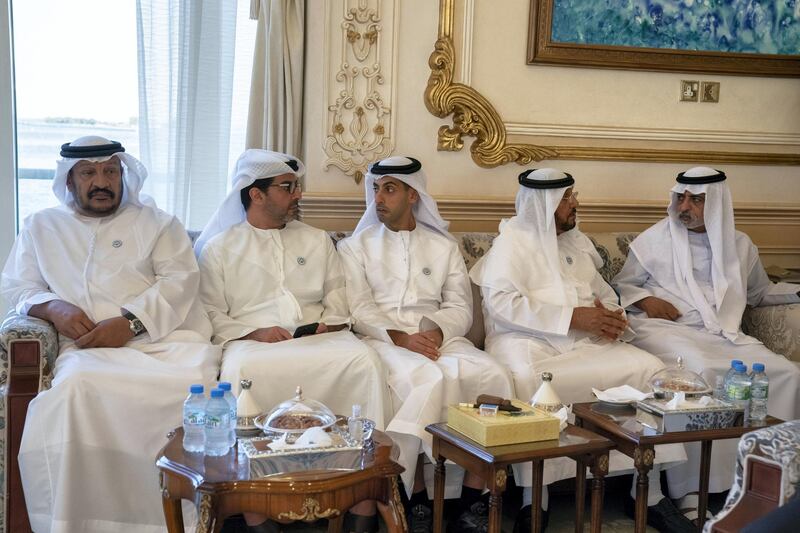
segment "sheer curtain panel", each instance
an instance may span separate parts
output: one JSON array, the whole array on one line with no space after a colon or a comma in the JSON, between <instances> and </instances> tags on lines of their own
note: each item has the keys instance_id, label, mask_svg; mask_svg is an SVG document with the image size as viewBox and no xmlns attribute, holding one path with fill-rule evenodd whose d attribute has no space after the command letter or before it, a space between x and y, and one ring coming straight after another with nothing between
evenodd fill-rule
<instances>
[{"instance_id":1,"label":"sheer curtain panel","mask_svg":"<svg viewBox=\"0 0 800 533\"><path fill-rule=\"evenodd\" d=\"M177 216L190 229L201 229L226 193L231 116L231 104L236 28L237 0L137 0L140 125L140 154L150 173L144 190L154 197L159 207Z\"/></svg>"}]
</instances>

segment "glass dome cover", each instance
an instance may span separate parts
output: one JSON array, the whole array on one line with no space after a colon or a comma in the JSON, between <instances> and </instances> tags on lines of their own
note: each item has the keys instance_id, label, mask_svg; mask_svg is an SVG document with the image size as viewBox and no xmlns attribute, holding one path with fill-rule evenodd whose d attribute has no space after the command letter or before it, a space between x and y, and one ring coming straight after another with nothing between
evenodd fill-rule
<instances>
[{"instance_id":1,"label":"glass dome cover","mask_svg":"<svg viewBox=\"0 0 800 533\"><path fill-rule=\"evenodd\" d=\"M298 385L295 397L282 402L267 413L259 416L255 419L255 424L264 431L286 433L302 433L311 427L318 427L327 428L335 423L336 417L327 406L315 400L303 397L302 388Z\"/></svg>"},{"instance_id":2,"label":"glass dome cover","mask_svg":"<svg viewBox=\"0 0 800 533\"><path fill-rule=\"evenodd\" d=\"M696 373L684 368L682 357L678 357L676 366L670 366L660 370L653 375L649 380L649 384L657 397L665 397L670 398L675 394L679 392L684 392L687 396L709 394L712 390L702 376Z\"/></svg>"}]
</instances>

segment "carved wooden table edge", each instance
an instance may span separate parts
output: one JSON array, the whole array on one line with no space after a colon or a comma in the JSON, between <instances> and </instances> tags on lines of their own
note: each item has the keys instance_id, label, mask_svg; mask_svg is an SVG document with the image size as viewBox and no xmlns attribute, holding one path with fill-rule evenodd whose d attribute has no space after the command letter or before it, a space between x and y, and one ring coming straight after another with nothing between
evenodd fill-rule
<instances>
[{"instance_id":1,"label":"carved wooden table edge","mask_svg":"<svg viewBox=\"0 0 800 533\"><path fill-rule=\"evenodd\" d=\"M166 525L169 533L185 533L181 502L184 498L193 502L197 509L197 533L219 533L226 517L244 512L261 513L278 522L287 523L295 521L313 522L320 519L329 519L328 533L339 533L347 510L358 502L371 499L377 501L378 510L391 533L404 533L408 530L397 477L405 470L387 455L374 465L358 471L310 471L257 479L235 479L212 482L203 479L201 474L180 462L167 457L168 448L180 445L183 429L179 428L167 435L169 440L159 453L156 462ZM377 446L388 446L391 451L392 440L382 432L376 431L372 434ZM236 449L228 453L238 453Z\"/></svg>"},{"instance_id":2,"label":"carved wooden table edge","mask_svg":"<svg viewBox=\"0 0 800 533\"><path fill-rule=\"evenodd\" d=\"M602 524L602 504L605 476L608 472L609 452L614 446L611 440L570 424L560 434L591 439L587 443L559 446L560 440L532 442L506 446L484 447L443 423L428 425L426 430L433 435L434 479L434 510L433 533L442 533L445 474L445 461L449 459L460 466L484 479L490 492L489 503L489 533L501 533L502 494L506 487L508 466L529 461L532 463L533 487L533 500L531 508L533 532L541 531L541 507L543 472L543 461L548 458L567 457L576 461L576 494L585 494L586 467L590 468L593 475L591 507L591 529L593 533L599 532ZM583 498L576 496L576 532L582 532L584 508ZM533 449L526 451L524 447L530 445ZM545 446L552 441L556 446Z\"/></svg>"}]
</instances>

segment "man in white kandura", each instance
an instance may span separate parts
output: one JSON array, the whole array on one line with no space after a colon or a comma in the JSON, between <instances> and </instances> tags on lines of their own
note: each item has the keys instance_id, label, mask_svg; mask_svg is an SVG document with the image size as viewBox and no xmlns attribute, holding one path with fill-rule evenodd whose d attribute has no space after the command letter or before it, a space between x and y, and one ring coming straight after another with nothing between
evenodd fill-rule
<instances>
[{"instance_id":1,"label":"man in white kandura","mask_svg":"<svg viewBox=\"0 0 800 533\"><path fill-rule=\"evenodd\" d=\"M52 322L59 334L59 355L55 362L52 388L42 392L30 403L18 458L32 529L38 532L163 532L165 528L154 457L165 442L166 433L181 424L181 405L192 383L212 384L216 378L221 351L208 342L212 330L197 296L200 276L187 233L178 220L155 207L152 200L138 193L147 174L144 166L117 142L89 135L62 146L52 188L62 206L41 210L27 218L2 273L2 295L20 313Z\"/></svg>"},{"instance_id":2,"label":"man in white kandura","mask_svg":"<svg viewBox=\"0 0 800 533\"><path fill-rule=\"evenodd\" d=\"M751 369L754 362L764 363L770 379L768 410L771 415L787 420L800 418L800 371L794 363L764 347L758 340L742 333L740 326L745 305L758 306L800 302L797 285L770 282L760 261L758 251L747 235L735 230L731 195L723 172L705 167L696 167L679 174L672 190L667 217L639 235L631 244L627 262L614 280L614 286L619 291L622 305L628 309L631 325L637 334L633 343L673 365L679 355L688 369L701 374L713 387L716 379L728 370L732 359L741 359ZM710 492L726 491L731 486L736 450L736 441L714 442L709 487ZM687 445L688 462L667 472L672 497L680 497L699 490L699 444ZM687 495L678 506L691 512L690 518L696 518L697 493Z\"/></svg>"},{"instance_id":3,"label":"man in white kandura","mask_svg":"<svg viewBox=\"0 0 800 533\"><path fill-rule=\"evenodd\" d=\"M471 270L471 278L482 290L486 333L486 350L511 370L517 397L530 400L539 384L542 371L553 375L552 384L564 404L593 400L591 388L603 389L626 384L645 391L649 378L664 366L656 357L618 340L628 327L625 314L618 306L617 296L598 271L602 261L590 239L577 228L577 197L572 176L556 169L527 170L518 176L520 186L516 199L516 216L501 222L499 234L489 251ZM661 494L659 478L656 474L649 483L648 522L655 527L672 531L692 531L691 524L680 516L670 501ZM530 530L531 466L515 465L516 482L524 487L523 507L516 524L517 532ZM566 460L545 461L544 484L574 476L574 464ZM685 455L680 444L657 448L656 460L662 463L684 460ZM618 453L611 453L610 471L632 469L632 460ZM636 496L634 483L630 496Z\"/></svg>"},{"instance_id":4,"label":"man in white kandura","mask_svg":"<svg viewBox=\"0 0 800 533\"><path fill-rule=\"evenodd\" d=\"M384 408L388 407L385 377L378 355L349 331L350 320L345 290L345 281L336 249L327 233L296 220L301 196L300 179L305 170L301 161L285 154L250 148L238 159L232 178L232 190L200 236L196 245L201 271L201 296L214 328L213 342L225 347L220 379L238 385L241 379L253 380L251 393L264 411L294 396L296 387L301 385L305 396L323 402L336 413L350 415L354 404L362 405L362 415L374 421L379 429L384 428ZM247 520L252 525L262 522L261 518Z\"/></svg>"},{"instance_id":5,"label":"man in white kandura","mask_svg":"<svg viewBox=\"0 0 800 533\"><path fill-rule=\"evenodd\" d=\"M407 492L411 493L410 529L423 531L430 527L431 515L425 491L420 453L431 455L431 437L425 430L426 425L446 420L446 405L475 400L481 392L511 398L512 390L506 371L464 338L472 322L472 297L464 260L454 239L447 231L448 223L441 218L435 200L426 192L426 178L419 161L406 157L392 157L372 164L365 180L367 208L352 236L338 244L347 280L347 293L356 332L366 336L364 340L378 352L387 370L394 415L386 428L400 449L399 462L406 468L403 479ZM467 474L461 495L462 513L459 523L468 529L470 523L480 523L486 508L479 499L483 481Z\"/></svg>"}]
</instances>

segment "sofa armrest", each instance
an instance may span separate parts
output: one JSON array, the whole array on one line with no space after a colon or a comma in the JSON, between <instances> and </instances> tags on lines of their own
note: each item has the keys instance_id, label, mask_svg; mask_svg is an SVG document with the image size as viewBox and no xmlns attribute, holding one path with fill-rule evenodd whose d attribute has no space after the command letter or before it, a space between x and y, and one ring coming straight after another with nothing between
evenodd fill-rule
<instances>
[{"instance_id":1,"label":"sofa armrest","mask_svg":"<svg viewBox=\"0 0 800 533\"><path fill-rule=\"evenodd\" d=\"M774 352L785 356L790 360L800 363L800 304L788 304L753 308L748 308L744 314L742 322L742 328L745 333L759 339L768 348Z\"/></svg>"},{"instance_id":2,"label":"sofa armrest","mask_svg":"<svg viewBox=\"0 0 800 533\"><path fill-rule=\"evenodd\" d=\"M1 444L0 467L6 474L4 481L5 485L3 492L5 499L0 518L0 531L30 531L29 523L17 461L28 405L40 390L49 389L52 379L52 369L58 353L58 336L52 325L45 321L12 313L8 315L0 327L0 353L3 365L0 376L0 405L5 422L0 438Z\"/></svg>"}]
</instances>

